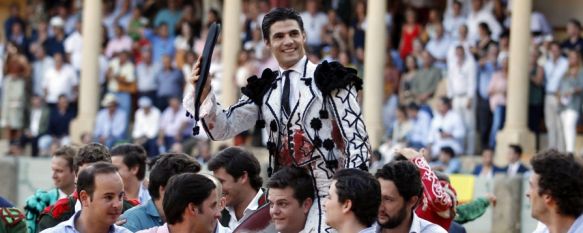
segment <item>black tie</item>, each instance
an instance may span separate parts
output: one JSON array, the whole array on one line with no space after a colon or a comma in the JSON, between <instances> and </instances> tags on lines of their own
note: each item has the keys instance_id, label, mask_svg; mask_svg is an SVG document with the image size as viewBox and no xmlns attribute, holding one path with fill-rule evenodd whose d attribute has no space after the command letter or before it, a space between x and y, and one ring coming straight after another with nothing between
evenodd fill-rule
<instances>
[{"instance_id":1,"label":"black tie","mask_svg":"<svg viewBox=\"0 0 583 233\"><path fill-rule=\"evenodd\" d=\"M284 110L287 114L291 114L290 103L289 97L290 99L290 80L289 75L291 72L291 70L287 70L289 71L286 71L282 74L285 76L285 80L283 89L282 98L282 103Z\"/></svg>"}]
</instances>

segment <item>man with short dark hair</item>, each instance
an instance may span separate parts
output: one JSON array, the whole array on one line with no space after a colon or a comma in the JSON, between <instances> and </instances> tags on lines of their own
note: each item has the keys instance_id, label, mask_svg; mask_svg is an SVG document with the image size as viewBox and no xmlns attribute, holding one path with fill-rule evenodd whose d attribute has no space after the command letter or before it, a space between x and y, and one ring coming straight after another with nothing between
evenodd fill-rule
<instances>
[{"instance_id":1,"label":"man with short dark hair","mask_svg":"<svg viewBox=\"0 0 583 233\"><path fill-rule=\"evenodd\" d=\"M513 177L511 176L522 175L530 170L520 161L520 159L522 155L522 147L517 144L513 144L509 146L509 149L507 153L508 165L505 169L506 172L508 176Z\"/></svg>"},{"instance_id":2,"label":"man with short dark hair","mask_svg":"<svg viewBox=\"0 0 583 233\"><path fill-rule=\"evenodd\" d=\"M376 232L383 233L407 233L411 232L422 233L443 233L448 232L438 225L418 217L415 211L416 207L423 201L423 186L420 174L416 166L412 163L408 161L394 161L387 164L375 174L380 184L382 201L379 210L377 222L379 226Z\"/></svg>"},{"instance_id":3,"label":"man with short dark hair","mask_svg":"<svg viewBox=\"0 0 583 233\"><path fill-rule=\"evenodd\" d=\"M219 198L219 194L216 186L212 180L202 175L191 173L184 173L172 177L168 182L163 203L163 207L166 217L167 223L162 226L148 229L138 232L145 233L153 233L162 232L177 233L184 232L211 233L215 232L216 225L220 216L221 206Z\"/></svg>"},{"instance_id":4,"label":"man with short dark hair","mask_svg":"<svg viewBox=\"0 0 583 233\"><path fill-rule=\"evenodd\" d=\"M150 171L148 190L151 197L151 199L141 205L131 209L124 213L123 218L127 221L122 225L133 232L163 225L166 221L165 213L163 209L163 202L168 181L172 176L188 172L195 173L199 172L201 168L199 164L191 157L185 154L162 154L154 161Z\"/></svg>"},{"instance_id":5,"label":"man with short dark hair","mask_svg":"<svg viewBox=\"0 0 583 233\"><path fill-rule=\"evenodd\" d=\"M463 141L466 134L466 130L461 117L458 113L452 110L452 103L450 98L446 97L441 97L438 102L436 114L434 114L431 125L430 134L428 135L431 149L431 156L435 157L439 154L439 150L443 147L448 146L452 148L456 154L462 154L464 151L464 146Z\"/></svg>"},{"instance_id":6,"label":"man with short dark hair","mask_svg":"<svg viewBox=\"0 0 583 233\"><path fill-rule=\"evenodd\" d=\"M304 169L296 167L284 167L274 174L267 183L267 187L269 188L268 199L270 203L270 215L277 231L281 233L305 233L318 232L317 226L308 223L308 221L316 221L319 219L308 219L308 214L312 205L314 204L315 192L310 176Z\"/></svg>"},{"instance_id":7,"label":"man with short dark hair","mask_svg":"<svg viewBox=\"0 0 583 233\"><path fill-rule=\"evenodd\" d=\"M379 208L381 201L380 183L369 173L356 169L343 169L336 173L331 185L330 194L325 204L326 214L326 223L336 230L340 233L375 233L375 227L371 227L377 218Z\"/></svg>"},{"instance_id":8,"label":"man with short dark hair","mask_svg":"<svg viewBox=\"0 0 583 233\"><path fill-rule=\"evenodd\" d=\"M529 179L529 189L526 195L530 201L532 217L546 225L546 229L542 232L563 232L570 233L583 232L583 178L583 165L580 159L559 152L555 150L547 150L536 155L530 160L534 171L532 175Z\"/></svg>"},{"instance_id":9,"label":"man with short dark hair","mask_svg":"<svg viewBox=\"0 0 583 233\"><path fill-rule=\"evenodd\" d=\"M112 158L112 162L117 168L124 182L124 190L127 198L131 200L137 200L141 203L147 202L150 198L146 185L143 184L146 172L146 164L147 154L142 146L133 144L122 144L117 146L116 146L111 150Z\"/></svg>"},{"instance_id":10,"label":"man with short dark hair","mask_svg":"<svg viewBox=\"0 0 583 233\"><path fill-rule=\"evenodd\" d=\"M69 220L62 222L56 226L42 231L43 233L60 232L92 232L115 233L125 233L130 231L123 227L118 226L114 224L122 213L124 193L122 179L117 170L111 163L103 162L98 162L85 168L79 173L77 181L77 194L82 205L82 210L75 213Z\"/></svg>"},{"instance_id":11,"label":"man with short dark hair","mask_svg":"<svg viewBox=\"0 0 583 233\"><path fill-rule=\"evenodd\" d=\"M219 152L212 158L208 164L208 170L212 171L214 176L221 182L223 196L226 200L226 208L221 219L221 223L233 230L250 215L266 203L266 196L264 192L261 188L262 184L262 179L260 175L260 165L258 160L250 153L239 147L230 147Z\"/></svg>"},{"instance_id":12,"label":"man with short dark hair","mask_svg":"<svg viewBox=\"0 0 583 233\"><path fill-rule=\"evenodd\" d=\"M55 204L59 199L66 198L73 194L75 190L75 175L73 161L76 152L75 149L69 146L63 146L54 153L51 159L52 178L56 188L46 191L40 190L26 200L26 204L24 208L26 216L26 220L29 232L36 232L37 223L36 221L46 207Z\"/></svg>"},{"instance_id":13,"label":"man with short dark hair","mask_svg":"<svg viewBox=\"0 0 583 233\"><path fill-rule=\"evenodd\" d=\"M296 10L285 8L275 8L264 16L261 27L265 43L278 63L278 70L265 69L260 78L253 76L248 79L248 85L242 88L243 97L226 111L218 103L208 80L202 86L200 93L193 93L201 71L201 59L195 64L183 102L183 106L190 114L194 114L194 96L199 95L201 102L199 114L202 127L195 126L193 130L195 134L202 129L213 140L222 140L231 138L244 131L256 126L265 130L267 137L267 148L271 158L268 170L268 176L282 167L293 166L302 167L309 171L318 197L310 214L314 216L314 225L320 232L329 227L324 224L322 205L319 198L327 196L333 174L339 169L348 168L359 168L366 171L371 150L360 107L356 98L357 92L362 86L362 80L356 75L356 70L344 67L338 62L324 62L318 65L310 62L305 52L306 36L302 19Z\"/></svg>"}]
</instances>

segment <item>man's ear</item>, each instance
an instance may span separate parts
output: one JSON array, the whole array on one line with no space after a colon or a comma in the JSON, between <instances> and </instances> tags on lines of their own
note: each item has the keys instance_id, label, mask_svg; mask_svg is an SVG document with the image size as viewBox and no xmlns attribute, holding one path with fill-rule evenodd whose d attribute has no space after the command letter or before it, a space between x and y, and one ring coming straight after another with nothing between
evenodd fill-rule
<instances>
[{"instance_id":1,"label":"man's ear","mask_svg":"<svg viewBox=\"0 0 583 233\"><path fill-rule=\"evenodd\" d=\"M135 166L131 168L130 167L130 172L135 176L137 176L139 170L139 166L137 165Z\"/></svg>"},{"instance_id":2,"label":"man's ear","mask_svg":"<svg viewBox=\"0 0 583 233\"><path fill-rule=\"evenodd\" d=\"M196 205L193 204L195 203L189 203L185 211L186 211L188 215L194 216L198 215L198 209Z\"/></svg>"},{"instance_id":3,"label":"man's ear","mask_svg":"<svg viewBox=\"0 0 583 233\"><path fill-rule=\"evenodd\" d=\"M304 214L308 214L309 211L313 203L313 199L311 198L307 198L302 204L302 208L304 212Z\"/></svg>"},{"instance_id":4,"label":"man's ear","mask_svg":"<svg viewBox=\"0 0 583 233\"><path fill-rule=\"evenodd\" d=\"M417 196L412 196L409 201L408 200L405 204L407 208L408 209L412 210L418 206L420 201L420 198Z\"/></svg>"},{"instance_id":5,"label":"man's ear","mask_svg":"<svg viewBox=\"0 0 583 233\"><path fill-rule=\"evenodd\" d=\"M352 205L352 200L348 199L343 203L342 204L342 211L343 213L347 213L351 211Z\"/></svg>"},{"instance_id":6,"label":"man's ear","mask_svg":"<svg viewBox=\"0 0 583 233\"><path fill-rule=\"evenodd\" d=\"M83 190L79 192L78 195L79 200L81 201L82 207L88 207L90 199L91 199L90 195L84 190Z\"/></svg>"},{"instance_id":7,"label":"man's ear","mask_svg":"<svg viewBox=\"0 0 583 233\"><path fill-rule=\"evenodd\" d=\"M541 195L543 199L546 206L553 207L557 205L556 201L553 198L553 197L548 194L544 193Z\"/></svg>"},{"instance_id":8,"label":"man's ear","mask_svg":"<svg viewBox=\"0 0 583 233\"><path fill-rule=\"evenodd\" d=\"M240 176L238 180L242 183L248 183L249 181L249 179L247 171L245 171L244 170L243 175Z\"/></svg>"}]
</instances>

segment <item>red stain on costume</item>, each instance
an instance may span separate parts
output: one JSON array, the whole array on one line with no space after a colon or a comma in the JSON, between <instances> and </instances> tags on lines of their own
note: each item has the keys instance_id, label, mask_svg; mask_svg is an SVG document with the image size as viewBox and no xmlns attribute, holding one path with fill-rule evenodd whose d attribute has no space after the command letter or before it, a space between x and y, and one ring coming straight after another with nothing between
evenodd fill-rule
<instances>
[{"instance_id":1,"label":"red stain on costume","mask_svg":"<svg viewBox=\"0 0 583 233\"><path fill-rule=\"evenodd\" d=\"M293 158L290 156L287 137L282 140L283 144L279 154L279 164L285 166L298 165L302 165L308 162L312 159L312 155L314 150L313 146L302 130L296 129L293 134L292 138L293 142Z\"/></svg>"}]
</instances>

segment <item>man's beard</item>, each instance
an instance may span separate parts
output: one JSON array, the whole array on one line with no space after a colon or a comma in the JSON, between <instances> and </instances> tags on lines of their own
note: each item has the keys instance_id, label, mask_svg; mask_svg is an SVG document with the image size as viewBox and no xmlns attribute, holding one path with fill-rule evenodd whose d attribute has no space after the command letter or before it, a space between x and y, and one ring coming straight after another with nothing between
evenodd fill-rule
<instances>
[{"instance_id":1,"label":"man's beard","mask_svg":"<svg viewBox=\"0 0 583 233\"><path fill-rule=\"evenodd\" d=\"M401 224L405 219L407 216L407 210L406 206L403 206L398 212L396 216L387 216L389 217L387 222L383 223L382 223L377 220L377 221L379 225L382 229L393 229L401 225Z\"/></svg>"}]
</instances>

